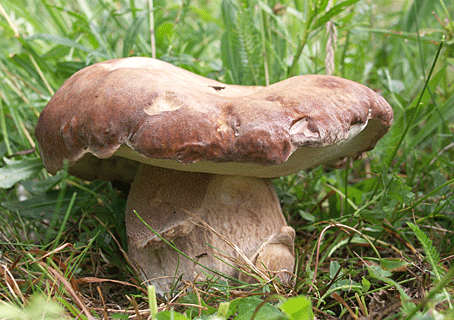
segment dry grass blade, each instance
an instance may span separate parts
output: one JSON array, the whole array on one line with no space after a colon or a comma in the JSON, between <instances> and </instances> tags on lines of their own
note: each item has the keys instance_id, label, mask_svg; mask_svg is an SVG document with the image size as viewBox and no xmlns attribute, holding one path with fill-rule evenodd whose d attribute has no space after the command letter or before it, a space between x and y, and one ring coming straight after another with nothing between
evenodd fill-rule
<instances>
[{"instance_id":1,"label":"dry grass blade","mask_svg":"<svg viewBox=\"0 0 454 320\"><path fill-rule=\"evenodd\" d=\"M101 288L98 286L97 285L97 290L99 295L101 299L103 308L102 309L103 315L105 319L108 319L107 310L106 304L105 303L104 296L103 296Z\"/></svg>"},{"instance_id":2,"label":"dry grass blade","mask_svg":"<svg viewBox=\"0 0 454 320\"><path fill-rule=\"evenodd\" d=\"M355 297L359 306L360 309L363 314L363 315L367 316L368 314L367 309L363 302L361 300L357 293L355 293Z\"/></svg>"},{"instance_id":3,"label":"dry grass blade","mask_svg":"<svg viewBox=\"0 0 454 320\"><path fill-rule=\"evenodd\" d=\"M201 290L193 283L191 283L191 287L193 291L196 295L198 304L193 306L199 309L199 318L202 314L202 310L207 310L207 308L203 306L202 305L202 300L200 294Z\"/></svg>"},{"instance_id":4,"label":"dry grass blade","mask_svg":"<svg viewBox=\"0 0 454 320\"><path fill-rule=\"evenodd\" d=\"M23 303L27 302L26 301L22 293L16 280L9 270L6 265L2 265L0 269L0 274L5 280L7 287L11 294Z\"/></svg>"},{"instance_id":5,"label":"dry grass blade","mask_svg":"<svg viewBox=\"0 0 454 320\"><path fill-rule=\"evenodd\" d=\"M137 320L141 320L142 318L141 312L138 305L136 301L133 297L126 296L127 298L130 302L133 307L134 311L135 311L136 317Z\"/></svg>"},{"instance_id":6,"label":"dry grass blade","mask_svg":"<svg viewBox=\"0 0 454 320\"><path fill-rule=\"evenodd\" d=\"M351 308L345 301L345 300L336 293L335 292L331 294L331 297L344 306L348 311L351 317L356 320L356 319L360 319L359 318Z\"/></svg>"},{"instance_id":7,"label":"dry grass blade","mask_svg":"<svg viewBox=\"0 0 454 320\"><path fill-rule=\"evenodd\" d=\"M56 270L53 268L42 262L37 262L50 273L51 273L54 278L59 281L66 288L69 293L71 297L77 304L81 309L85 315L89 320L95 320L91 313L79 295L74 289L68 280L61 274Z\"/></svg>"},{"instance_id":8,"label":"dry grass blade","mask_svg":"<svg viewBox=\"0 0 454 320\"><path fill-rule=\"evenodd\" d=\"M102 279L94 277L85 277L83 278L77 279L76 281L78 284L83 283L100 283L107 282L119 284L126 286L134 287L135 288L141 291L145 294L148 292L143 288L134 284L133 284L123 281L111 279Z\"/></svg>"},{"instance_id":9,"label":"dry grass blade","mask_svg":"<svg viewBox=\"0 0 454 320\"><path fill-rule=\"evenodd\" d=\"M38 254L42 254L42 256L38 258L38 260L42 260L53 255L58 252L59 252L65 248L70 247L68 248L73 248L73 244L69 243L64 243L66 244L61 245L53 250L48 252L42 250L36 249L31 249L30 252L33 253Z\"/></svg>"},{"instance_id":10,"label":"dry grass blade","mask_svg":"<svg viewBox=\"0 0 454 320\"><path fill-rule=\"evenodd\" d=\"M36 262L45 258L50 258L56 263L57 263L60 268L62 268L63 272L67 274L67 279L68 277L69 281L76 292L80 292L76 281L72 273L68 268L68 265L55 256L55 253L59 252L66 247L73 248L73 245L69 243L66 243L62 245L49 252L46 252L42 250L36 249L31 249L30 252L36 254L42 254L42 255Z\"/></svg>"}]
</instances>

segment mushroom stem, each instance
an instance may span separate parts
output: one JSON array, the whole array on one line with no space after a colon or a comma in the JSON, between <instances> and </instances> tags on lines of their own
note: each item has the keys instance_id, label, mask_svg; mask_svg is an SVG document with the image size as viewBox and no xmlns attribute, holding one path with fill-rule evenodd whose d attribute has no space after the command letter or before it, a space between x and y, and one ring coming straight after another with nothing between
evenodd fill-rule
<instances>
[{"instance_id":1,"label":"mushroom stem","mask_svg":"<svg viewBox=\"0 0 454 320\"><path fill-rule=\"evenodd\" d=\"M226 258L227 256L242 262L232 243L270 277L277 275L281 280L288 281L294 266L293 244L295 235L294 230L286 224L274 187L270 181L262 178L184 172L141 164L133 183L126 207L126 224L130 256L137 265L141 277L155 285L160 293L168 292L172 284L183 273L182 279L191 281L198 277L205 278L210 272L180 254L173 248L165 243L136 216L135 212L155 231L167 240L172 242L181 252L208 268L242 280L251 282L253 278L239 274L238 270L231 266L236 264ZM215 232L201 225L201 220L207 223Z\"/></svg>"}]
</instances>

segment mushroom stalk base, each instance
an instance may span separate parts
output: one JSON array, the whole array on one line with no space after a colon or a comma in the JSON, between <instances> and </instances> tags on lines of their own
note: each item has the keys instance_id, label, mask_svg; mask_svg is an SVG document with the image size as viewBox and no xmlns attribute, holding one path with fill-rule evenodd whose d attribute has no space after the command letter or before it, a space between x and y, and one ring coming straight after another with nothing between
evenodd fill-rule
<instances>
[{"instance_id":1,"label":"mushroom stalk base","mask_svg":"<svg viewBox=\"0 0 454 320\"><path fill-rule=\"evenodd\" d=\"M237 246L240 251L268 277L276 276L284 281L289 281L294 267L294 253L293 246L295 234L294 230L286 225L274 187L270 181L260 178L185 172L145 165L141 165L132 186L126 209L126 227L128 235L130 257L136 265L143 280L155 285L159 293L169 292L180 276L182 280L202 280L213 274L210 269L244 281L251 282L253 278L235 268L244 264L244 259L239 256L233 245ZM206 267L206 269L180 254L173 248L161 240L156 233L173 244L186 255ZM154 231L150 230L137 216L136 212ZM217 232L210 230L202 225L202 220ZM219 234L229 240L223 240Z\"/></svg>"}]
</instances>

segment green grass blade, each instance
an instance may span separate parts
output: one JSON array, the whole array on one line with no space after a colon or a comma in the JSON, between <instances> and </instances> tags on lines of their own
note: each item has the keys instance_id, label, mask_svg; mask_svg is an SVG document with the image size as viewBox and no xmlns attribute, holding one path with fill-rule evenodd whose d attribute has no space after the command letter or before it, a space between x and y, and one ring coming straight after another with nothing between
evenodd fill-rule
<instances>
[{"instance_id":1,"label":"green grass blade","mask_svg":"<svg viewBox=\"0 0 454 320\"><path fill-rule=\"evenodd\" d=\"M390 167L391 163L394 159L398 151L402 144L402 143L408 132L419 109L420 104L423 96L427 88L430 79L435 67L436 63L438 60L444 41L444 37L443 37L438 48L438 50L435 56L428 76L425 81L424 86L419 96L416 104L414 109L409 111L410 115L406 126L401 134L399 139L387 160L384 162L387 164L386 167Z\"/></svg>"}]
</instances>

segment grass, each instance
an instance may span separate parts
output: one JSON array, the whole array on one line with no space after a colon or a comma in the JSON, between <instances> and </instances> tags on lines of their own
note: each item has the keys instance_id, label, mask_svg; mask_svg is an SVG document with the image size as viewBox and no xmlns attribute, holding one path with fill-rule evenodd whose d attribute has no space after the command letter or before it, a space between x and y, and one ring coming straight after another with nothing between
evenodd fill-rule
<instances>
[{"instance_id":1,"label":"grass","mask_svg":"<svg viewBox=\"0 0 454 320\"><path fill-rule=\"evenodd\" d=\"M453 299L454 167L454 38L453 3L442 0L325 1L321 0L288 1L154 1L155 47L151 45L148 5L142 1L75 1L5 0L0 5L0 164L0 318L15 319L125 319L129 318L186 319L226 319L310 319L312 313L321 319L450 319L454 317ZM88 183L62 172L50 177L42 167L33 132L39 114L57 88L72 74L87 65L107 59L130 56L150 56L153 49L159 58L199 74L229 83L266 85L297 74L332 73L367 85L382 94L393 107L396 119L389 133L360 160L349 163L346 170L319 168L274 180L288 223L297 230L296 251L297 256L296 283L290 288L281 289L269 283L247 287L234 285L221 279L186 285L191 290L178 290L168 296L166 301L153 299L152 289L141 283L126 260L126 243L123 216L126 195L112 183L96 181ZM336 29L326 27L332 21Z\"/></svg>"}]
</instances>

